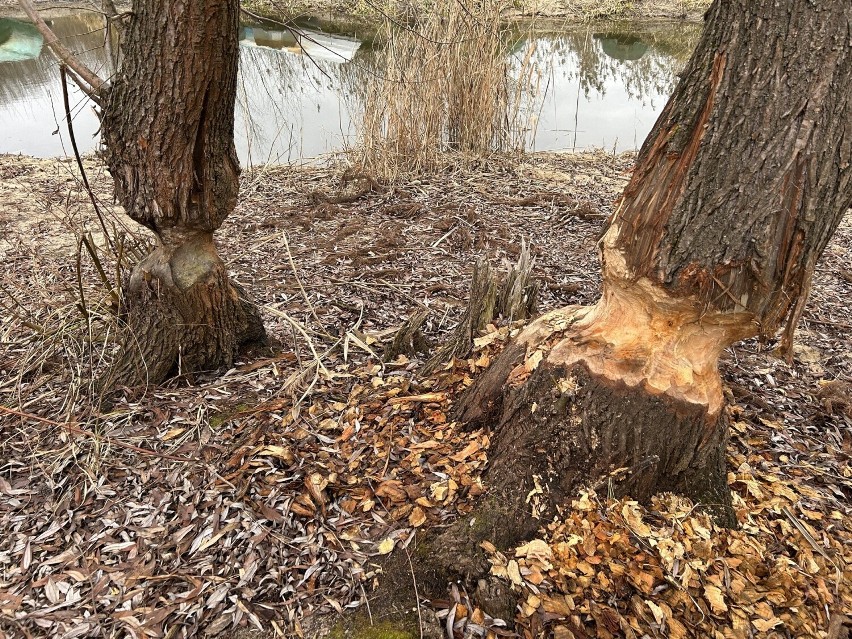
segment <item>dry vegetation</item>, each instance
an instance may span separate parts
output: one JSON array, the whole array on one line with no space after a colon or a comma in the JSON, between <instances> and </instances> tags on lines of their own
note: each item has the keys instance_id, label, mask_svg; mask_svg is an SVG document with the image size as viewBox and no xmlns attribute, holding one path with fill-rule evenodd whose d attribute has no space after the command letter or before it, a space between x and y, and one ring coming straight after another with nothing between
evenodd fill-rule
<instances>
[{"instance_id":1,"label":"dry vegetation","mask_svg":"<svg viewBox=\"0 0 852 639\"><path fill-rule=\"evenodd\" d=\"M149 238L113 205L109 178L95 159L85 161L107 229L101 227L71 163L0 155L0 261L0 636L322 636L349 610L362 610L382 575L377 564L392 549L414 549L419 537L468 513L485 487L479 477L488 460L489 432L464 430L451 419L454 400L494 358L519 324L503 319L476 334L475 349L424 375L422 365L463 318L471 270L477 258L504 272L530 245L540 288L539 310L592 302L599 289L596 238L632 168L633 155L489 154L522 147L523 86L534 76L524 60L514 72L506 66L500 7L488 0L472 16L460 2L440 0L431 15L409 27L386 20L388 72L369 86L363 146L353 151L360 167L268 167L246 172L239 207L218 238L231 272L257 298L274 342L267 348L241 354L233 370L179 377L158 388L126 389L106 405L91 390L113 355L122 323L115 295L122 271ZM740 529L720 530L688 501L663 495L648 507L607 499L605 486L578 496L557 521L543 522L537 539L505 554L485 545L495 574L517 593L520 602L515 619L493 619L454 587L445 600L424 602L419 612L455 637L496 639L512 621L523 638L840 638L852 611L852 433L850 324L852 217L847 216L819 266L791 365L774 356L773 345L749 341L730 349L722 365L732 429L728 453L729 478ZM425 318L410 353L385 361L384 348L411 315ZM575 1L564 6L587 17L625 14L649 3ZM665 11L697 11L700 3L682 0Z\"/></svg>"},{"instance_id":2,"label":"dry vegetation","mask_svg":"<svg viewBox=\"0 0 852 639\"><path fill-rule=\"evenodd\" d=\"M541 17L564 18L574 21L589 21L603 19L623 20L670 19L700 21L711 0L516 0L504 7L504 17ZM244 0L245 5L255 11L294 17L306 15L331 15L358 19L370 22L382 22L387 16L406 17L427 15L432 11L433 3L422 0L290 0Z\"/></svg>"},{"instance_id":3,"label":"dry vegetation","mask_svg":"<svg viewBox=\"0 0 852 639\"><path fill-rule=\"evenodd\" d=\"M89 256L76 257L81 227L93 232L106 273L115 271L91 208L68 163L0 157L0 214L6 229L3 247L0 426L0 632L12 636L192 636L265 628L269 635L310 636L338 623L341 610L361 609L380 576L375 567L384 551L417 544L415 537L467 513L484 488L478 478L488 459L488 432L461 430L450 418L454 398L498 353L511 327L487 326L473 353L428 377L417 374L423 354L381 362L381 347L414 308L429 311L423 335L434 344L443 340L462 314L474 254L501 270L516 259L524 237L536 253L535 274L542 283L541 310L593 300L598 289L595 239L630 171L632 156L535 154L521 161L486 158L474 169L453 169L388 188L333 168L267 169L246 174L239 209L221 234L222 251L235 277L257 295L276 345L267 352L244 354L232 371L186 379L121 397L108 409L97 409L87 389L109 358L115 321L107 292ZM726 356L723 369L733 425L727 460L740 530L719 530L686 501L664 496L650 508L607 500L605 487L566 506L562 519L542 527L538 540L506 554L490 553L494 569L522 597L516 620L522 637L838 638L850 609L852 569L852 422L847 381L852 373L849 252L852 218L847 217L819 266L792 366L772 355L772 344L741 343ZM454 591L420 611L472 637L494 637L501 624ZM101 202L110 202L109 180L89 161L90 174Z\"/></svg>"},{"instance_id":4,"label":"dry vegetation","mask_svg":"<svg viewBox=\"0 0 852 639\"><path fill-rule=\"evenodd\" d=\"M527 106L537 93L537 74L528 55L513 70L508 31L501 17L501 4L496 0L486 0L468 5L454 0L438 0L426 17L409 25L387 18L378 36L381 74L372 76L366 82L359 146L352 151L353 158L360 167L386 181L438 169L444 152L453 151L478 157L494 152L523 151L531 131Z\"/></svg>"}]
</instances>

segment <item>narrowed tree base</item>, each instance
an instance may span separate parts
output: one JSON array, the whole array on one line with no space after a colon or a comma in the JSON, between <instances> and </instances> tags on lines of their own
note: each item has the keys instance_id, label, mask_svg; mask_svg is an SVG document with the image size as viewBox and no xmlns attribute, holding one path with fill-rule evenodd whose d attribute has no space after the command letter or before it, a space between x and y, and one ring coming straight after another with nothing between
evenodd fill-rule
<instances>
[{"instance_id":1,"label":"narrowed tree base","mask_svg":"<svg viewBox=\"0 0 852 639\"><path fill-rule=\"evenodd\" d=\"M730 333L739 331L737 317L713 317L697 320L686 305L656 298L648 291L630 292L612 283L597 306L563 309L535 321L506 349L460 400L455 411L459 422L492 428L489 465L483 478L487 491L473 512L436 536L419 540L411 558L420 597L445 599L449 582L460 583L490 615L512 621L516 600L508 585L489 577L490 564L480 544L486 541L506 551L533 537L579 494L585 486L615 497L627 496L647 503L655 493L671 491L691 498L724 526L736 525L724 467L727 435L716 360ZM405 580L412 581L406 557L395 557L385 571L387 581L375 598L397 602L406 595Z\"/></svg>"},{"instance_id":2,"label":"narrowed tree base","mask_svg":"<svg viewBox=\"0 0 852 639\"><path fill-rule=\"evenodd\" d=\"M486 540L505 550L529 539L585 486L618 497L628 495L647 504L655 493L671 491L691 498L726 527L736 525L724 468L727 433L717 366L718 351L728 343L728 334L739 332L737 317L696 317L700 310L689 309L689 302L665 299L655 290L610 281L600 302L595 307L577 307L559 310L532 323L501 355L458 403L455 415L460 422L493 429L488 468L483 479L488 492L472 514L440 535L432 544L443 552L431 553L427 572L475 585L488 566L479 545Z\"/></svg>"},{"instance_id":3,"label":"narrowed tree base","mask_svg":"<svg viewBox=\"0 0 852 639\"><path fill-rule=\"evenodd\" d=\"M265 341L265 330L258 311L241 288L229 281L224 263L218 256L210 233L196 233L182 240L177 247L160 246L134 269L125 291L127 324L121 350L100 384L100 391L107 393L117 388L154 385L176 375L213 370L231 365L238 348L245 344Z\"/></svg>"},{"instance_id":4,"label":"narrowed tree base","mask_svg":"<svg viewBox=\"0 0 852 639\"><path fill-rule=\"evenodd\" d=\"M513 611L514 601L506 588L487 580L490 565L480 545L486 540L501 549L510 549L531 538L586 486L616 497L628 496L647 503L655 493L669 491L690 497L725 526L736 524L725 474L726 428L707 429L705 409L677 402L595 376L582 362L567 367L543 364L522 385L506 394L490 452L490 464L483 481L489 491L473 512L418 548L416 566L419 583L434 596L442 596L448 582L459 581L472 593L476 593L479 605L496 617Z\"/></svg>"}]
</instances>

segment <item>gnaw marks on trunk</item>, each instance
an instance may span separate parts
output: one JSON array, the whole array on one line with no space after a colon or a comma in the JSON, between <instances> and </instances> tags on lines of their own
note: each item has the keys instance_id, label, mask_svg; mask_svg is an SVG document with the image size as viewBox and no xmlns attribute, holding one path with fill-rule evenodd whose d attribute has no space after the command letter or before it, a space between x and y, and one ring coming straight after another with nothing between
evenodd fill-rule
<instances>
[{"instance_id":1,"label":"gnaw marks on trunk","mask_svg":"<svg viewBox=\"0 0 852 639\"><path fill-rule=\"evenodd\" d=\"M751 335L771 339L786 322L792 333L818 259L852 201L852 44L849 39L852 3L761 0L716 0L710 8L702 37L675 90L639 154L636 168L602 239L603 297L594 307L562 309L539 319L522 332L460 402L458 421L488 425L493 431L489 465L484 478L487 492L472 514L419 546L415 568L421 589L443 596L448 581L459 578L475 589L488 568L478 544L485 539L506 551L547 523L584 483L643 500L664 489L678 492L712 508L723 523L733 522L724 470L726 436L718 358L724 348Z\"/></svg>"},{"instance_id":2,"label":"gnaw marks on trunk","mask_svg":"<svg viewBox=\"0 0 852 639\"><path fill-rule=\"evenodd\" d=\"M134 270L124 291L128 320L121 352L101 382L101 389L107 391L117 388L159 383L168 377L188 372L211 371L223 366L230 366L237 349L244 344L264 341L265 331L257 310L241 289L229 281L224 264L216 252L211 233L198 232L179 239L173 232L167 235L173 246L163 244L146 257Z\"/></svg>"},{"instance_id":3,"label":"gnaw marks on trunk","mask_svg":"<svg viewBox=\"0 0 852 639\"><path fill-rule=\"evenodd\" d=\"M570 307L549 313L525 328L458 402L455 418L472 425L486 425L492 429L489 464L483 479L487 491L472 513L436 535L420 539L413 559L420 596L443 598L449 582L460 582L489 614L511 620L516 602L508 586L488 577L490 565L481 546L486 540L505 552L533 537L577 496L579 489L586 486L618 496L627 495L645 502L659 491L671 491L690 496L727 525L735 524L724 467L727 432L722 409L721 384L716 365L721 348L736 336L755 331L745 316L702 315L689 300L670 299L646 280L634 283L613 279L607 282L602 299L594 307ZM397 557L384 571L388 582L371 605L383 605L382 600L398 601L411 578L405 559Z\"/></svg>"},{"instance_id":4,"label":"gnaw marks on trunk","mask_svg":"<svg viewBox=\"0 0 852 639\"><path fill-rule=\"evenodd\" d=\"M117 198L132 219L154 231L159 246L135 268L123 293L128 330L116 361L99 386L107 392L117 387L158 384L172 374L214 370L231 364L238 345L265 336L258 311L229 279L212 237L236 206L240 171L234 143L234 110L238 65L239 2L235 0L198 0L194 2L153 1L136 3L123 38L124 60L110 87L102 119L104 157L115 182Z\"/></svg>"},{"instance_id":5,"label":"gnaw marks on trunk","mask_svg":"<svg viewBox=\"0 0 852 639\"><path fill-rule=\"evenodd\" d=\"M525 329L458 403L457 418L465 423L493 428L488 468L484 477L487 493L470 517L456 523L426 545L441 551L430 554L424 573L433 575L435 585L460 577L474 588L489 567L479 545L486 540L505 550L534 535L585 486L646 501L657 492L672 491L694 498L726 525L735 524L724 466L727 435L717 363L721 350L734 339L755 331L746 314L702 314L692 300L672 299L646 279L635 283L612 278L606 282L603 298L594 307L571 307L547 314Z\"/></svg>"}]
</instances>

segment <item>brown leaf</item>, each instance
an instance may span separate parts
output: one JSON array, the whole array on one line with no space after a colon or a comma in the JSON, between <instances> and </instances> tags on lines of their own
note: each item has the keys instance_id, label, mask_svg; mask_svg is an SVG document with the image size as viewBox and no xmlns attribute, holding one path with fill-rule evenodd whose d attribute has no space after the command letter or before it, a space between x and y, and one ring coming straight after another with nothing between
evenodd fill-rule
<instances>
[{"instance_id":1,"label":"brown leaf","mask_svg":"<svg viewBox=\"0 0 852 639\"><path fill-rule=\"evenodd\" d=\"M714 614L720 615L727 612L728 608L725 601L725 598L720 588L708 584L704 589L704 597L710 605L711 609Z\"/></svg>"},{"instance_id":2,"label":"brown leaf","mask_svg":"<svg viewBox=\"0 0 852 639\"><path fill-rule=\"evenodd\" d=\"M409 515L409 524L413 527L420 527L425 523L427 519L424 510L418 506L413 509Z\"/></svg>"}]
</instances>

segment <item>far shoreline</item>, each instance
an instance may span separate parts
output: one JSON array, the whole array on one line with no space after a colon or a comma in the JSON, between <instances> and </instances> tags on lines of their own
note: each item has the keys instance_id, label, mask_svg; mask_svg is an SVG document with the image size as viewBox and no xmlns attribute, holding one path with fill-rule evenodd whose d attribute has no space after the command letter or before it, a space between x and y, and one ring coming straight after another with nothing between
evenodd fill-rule
<instances>
[{"instance_id":1,"label":"far shoreline","mask_svg":"<svg viewBox=\"0 0 852 639\"><path fill-rule=\"evenodd\" d=\"M577 24L608 20L635 22L666 21L701 23L711 0L605 0L517 0L503 14L507 21L541 20L551 24ZM263 18L298 20L312 19L321 22L348 22L359 28L375 28L391 15L395 17L402 15L412 18L428 10L428 0L411 0L404 4L390 0L383 0L382 4L358 0L243 0L242 7ZM97 11L81 5L80 0L35 0L36 7L43 12L78 10ZM23 11L16 0L0 0L0 18L26 19ZM130 9L130 2L117 2L120 10Z\"/></svg>"}]
</instances>

